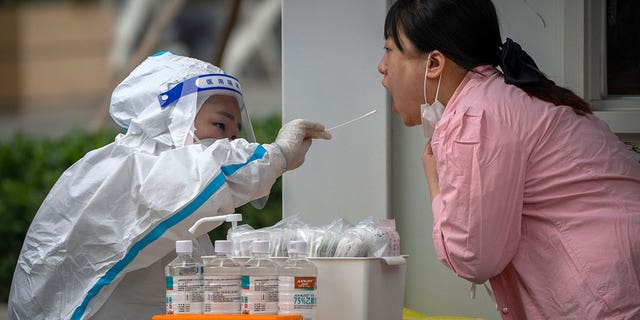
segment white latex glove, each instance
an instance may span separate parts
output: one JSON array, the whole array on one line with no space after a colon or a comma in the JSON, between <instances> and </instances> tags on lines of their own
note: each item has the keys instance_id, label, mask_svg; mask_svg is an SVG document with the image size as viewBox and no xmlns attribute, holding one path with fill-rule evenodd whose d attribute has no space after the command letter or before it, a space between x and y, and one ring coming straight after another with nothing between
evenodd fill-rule
<instances>
[{"instance_id":1,"label":"white latex glove","mask_svg":"<svg viewBox=\"0 0 640 320\"><path fill-rule=\"evenodd\" d=\"M325 131L324 125L302 119L296 119L287 123L280 129L275 141L272 145L276 146L282 153L286 162L286 170L293 170L303 164L305 156L310 146L313 139L323 139L328 140L332 138L331 134Z\"/></svg>"}]
</instances>

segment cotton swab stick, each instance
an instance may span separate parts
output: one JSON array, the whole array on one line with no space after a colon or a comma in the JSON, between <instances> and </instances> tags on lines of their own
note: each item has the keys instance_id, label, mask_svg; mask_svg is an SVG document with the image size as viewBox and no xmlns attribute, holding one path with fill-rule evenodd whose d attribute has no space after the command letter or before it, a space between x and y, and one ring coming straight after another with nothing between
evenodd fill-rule
<instances>
[{"instance_id":1,"label":"cotton swab stick","mask_svg":"<svg viewBox=\"0 0 640 320\"><path fill-rule=\"evenodd\" d=\"M332 127L325 130L326 131L330 131L335 129L352 123L374 114L375 112L376 114L376 110L375 109L371 111L354 119L350 120Z\"/></svg>"}]
</instances>

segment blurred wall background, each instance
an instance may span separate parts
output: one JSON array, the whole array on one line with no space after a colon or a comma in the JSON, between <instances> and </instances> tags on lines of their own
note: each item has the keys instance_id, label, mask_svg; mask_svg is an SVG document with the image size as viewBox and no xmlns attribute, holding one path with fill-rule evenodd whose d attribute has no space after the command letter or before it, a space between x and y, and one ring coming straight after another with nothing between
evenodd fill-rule
<instances>
[{"instance_id":1,"label":"blurred wall background","mask_svg":"<svg viewBox=\"0 0 640 320\"><path fill-rule=\"evenodd\" d=\"M60 136L74 128L95 129L113 125L107 114L110 94L116 85L143 59L154 52L167 50L214 63L240 79L244 89L246 102L252 116L260 118L280 113L281 103L280 14L280 1L242 0L221 0L199 1L168 0L154 1L79 0L21 1L0 1L0 80L0 139L10 139L17 131L42 136Z\"/></svg>"}]
</instances>

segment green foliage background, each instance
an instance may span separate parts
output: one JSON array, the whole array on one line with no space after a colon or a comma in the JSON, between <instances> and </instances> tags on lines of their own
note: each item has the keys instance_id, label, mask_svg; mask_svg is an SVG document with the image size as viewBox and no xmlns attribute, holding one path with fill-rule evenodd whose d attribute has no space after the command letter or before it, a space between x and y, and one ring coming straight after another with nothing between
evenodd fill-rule
<instances>
[{"instance_id":1,"label":"green foliage background","mask_svg":"<svg viewBox=\"0 0 640 320\"><path fill-rule=\"evenodd\" d=\"M76 130L60 138L37 138L18 133L10 140L0 142L0 240L0 301L7 302L13 271L28 228L39 207L53 185L64 171L88 152L113 142L117 132L107 130L92 134ZM237 209L237 212L243 213L243 222L257 228L272 225L282 218L282 195L281 178L274 185L266 207L260 211L248 204ZM253 123L257 141L261 143L273 142L282 123L278 114ZM227 224L209 233L212 240L226 238Z\"/></svg>"}]
</instances>

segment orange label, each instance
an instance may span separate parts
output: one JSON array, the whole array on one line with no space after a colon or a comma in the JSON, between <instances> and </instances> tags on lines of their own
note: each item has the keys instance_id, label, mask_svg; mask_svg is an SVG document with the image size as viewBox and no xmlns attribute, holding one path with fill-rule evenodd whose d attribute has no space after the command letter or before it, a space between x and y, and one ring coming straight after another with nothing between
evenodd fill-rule
<instances>
[{"instance_id":1,"label":"orange label","mask_svg":"<svg viewBox=\"0 0 640 320\"><path fill-rule=\"evenodd\" d=\"M316 277L295 277L295 289L315 289L316 287Z\"/></svg>"}]
</instances>

